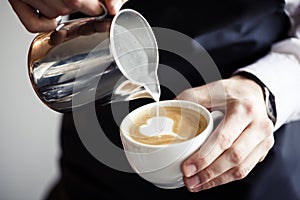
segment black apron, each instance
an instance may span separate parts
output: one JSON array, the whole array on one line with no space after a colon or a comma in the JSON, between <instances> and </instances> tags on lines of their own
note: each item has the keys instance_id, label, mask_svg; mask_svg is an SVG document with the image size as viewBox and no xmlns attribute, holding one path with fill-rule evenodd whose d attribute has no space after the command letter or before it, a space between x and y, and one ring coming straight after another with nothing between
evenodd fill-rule
<instances>
[{"instance_id":1,"label":"black apron","mask_svg":"<svg viewBox=\"0 0 300 200\"><path fill-rule=\"evenodd\" d=\"M173 190L160 189L133 173L121 172L106 166L93 157L85 148L78 135L73 121L72 114L65 114L62 122L61 137L62 155L60 160L61 174L61 179L49 194L49 199L156 199L168 198L179 199L227 199L231 198L238 199L300 199L300 150L297 144L300 140L300 135L297 131L300 127L300 122L296 122L285 125L275 133L275 145L269 153L265 160L254 168L246 178L214 188L196 193L189 192L185 187ZM153 1L129 0L122 8L132 8L140 12L147 20L151 26L171 29L187 35L195 40L205 48L216 64L223 78L228 78L237 69L253 62L268 53L272 44L287 37L287 33L290 25L287 17L283 11L284 2L280 0L250 0L200 1L194 5L195 1L183 1L171 0ZM160 49L160 63L171 67L188 79L192 87L204 84L204 80L194 72L193 66L179 56ZM121 142L119 136L119 124L114 121L110 106L96 106L98 120L106 135L115 145L121 147ZM129 102L131 110L145 104L153 101L149 99L140 99ZM172 99L175 95L166 85L162 87L162 99ZM159 68L159 79L163 82L168 78L168 85L177 84L175 79L170 82L166 73ZM88 122L90 117L88 112L82 111L83 118ZM126 102L121 102L114 106L127 106ZM90 131L88 126L86 132Z\"/></svg>"}]
</instances>

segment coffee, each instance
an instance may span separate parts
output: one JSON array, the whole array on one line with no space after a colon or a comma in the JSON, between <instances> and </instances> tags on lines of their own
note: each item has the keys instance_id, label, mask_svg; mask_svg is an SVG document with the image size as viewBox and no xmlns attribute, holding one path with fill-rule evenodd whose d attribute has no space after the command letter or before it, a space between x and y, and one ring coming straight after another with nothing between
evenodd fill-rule
<instances>
[{"instance_id":1,"label":"coffee","mask_svg":"<svg viewBox=\"0 0 300 200\"><path fill-rule=\"evenodd\" d=\"M207 122L205 118L200 114L196 111L191 109L172 106L159 107L159 113L157 116L156 108L137 114L132 121L132 126L130 129L130 135L132 139L138 142L146 144L157 145L176 143L191 139L201 133L207 126Z\"/></svg>"},{"instance_id":2,"label":"coffee","mask_svg":"<svg viewBox=\"0 0 300 200\"><path fill-rule=\"evenodd\" d=\"M120 126L120 135L123 147L128 161L133 170L137 173L144 179L152 183L157 187L170 189L182 187L184 183L182 179L183 175L181 169L182 162L198 150L212 133L215 119L217 119L217 115L209 112L205 107L193 102L180 100L164 100L159 102L155 102L140 107L129 113L123 120ZM159 112L155 111L158 107Z\"/></svg>"}]
</instances>

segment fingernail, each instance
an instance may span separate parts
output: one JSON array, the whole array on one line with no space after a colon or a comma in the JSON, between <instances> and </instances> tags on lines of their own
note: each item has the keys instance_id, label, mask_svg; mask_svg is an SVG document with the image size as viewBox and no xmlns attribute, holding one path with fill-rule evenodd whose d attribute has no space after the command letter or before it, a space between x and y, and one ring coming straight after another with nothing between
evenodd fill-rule
<instances>
[{"instance_id":1,"label":"fingernail","mask_svg":"<svg viewBox=\"0 0 300 200\"><path fill-rule=\"evenodd\" d=\"M187 166L185 170L185 176L188 177L189 177L195 174L197 170L197 168L195 164L191 164Z\"/></svg>"},{"instance_id":2,"label":"fingernail","mask_svg":"<svg viewBox=\"0 0 300 200\"><path fill-rule=\"evenodd\" d=\"M198 175L194 176L190 178L189 178L188 182L190 190L191 189L193 189L200 184L200 181L198 176L196 176Z\"/></svg>"}]
</instances>

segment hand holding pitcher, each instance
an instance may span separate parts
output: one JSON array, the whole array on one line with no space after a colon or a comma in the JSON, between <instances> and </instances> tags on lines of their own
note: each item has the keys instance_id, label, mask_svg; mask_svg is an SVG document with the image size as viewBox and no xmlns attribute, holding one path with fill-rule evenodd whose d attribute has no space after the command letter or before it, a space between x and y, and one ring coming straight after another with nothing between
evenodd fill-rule
<instances>
[{"instance_id":1,"label":"hand holding pitcher","mask_svg":"<svg viewBox=\"0 0 300 200\"><path fill-rule=\"evenodd\" d=\"M99 0L53 0L49 1L45 0L41 1L31 0L9 0L11 5L17 14L20 20L27 30L33 33L50 31L55 29L57 26L56 17L67 15L75 12L79 12L83 13L87 15L94 16L101 14L103 12L103 8L99 5ZM103 0L108 10L111 15L115 15L119 11L121 7L127 0Z\"/></svg>"}]
</instances>

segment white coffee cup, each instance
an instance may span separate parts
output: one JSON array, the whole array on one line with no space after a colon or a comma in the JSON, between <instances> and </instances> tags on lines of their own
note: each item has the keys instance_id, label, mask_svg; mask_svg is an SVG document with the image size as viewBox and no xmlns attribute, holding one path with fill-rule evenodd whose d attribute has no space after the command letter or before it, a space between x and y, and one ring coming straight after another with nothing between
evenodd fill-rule
<instances>
[{"instance_id":1,"label":"white coffee cup","mask_svg":"<svg viewBox=\"0 0 300 200\"><path fill-rule=\"evenodd\" d=\"M151 145L138 142L131 137L129 132L133 124L132 119L140 113L143 112L147 112L156 108L157 103L151 103L138 108L127 115L123 120L120 127L120 133L122 142L126 156L133 170L146 180L161 188L170 189L178 188L184 185L182 178L181 166L182 162L202 145L213 131L214 120L223 115L218 110L211 113L204 107L198 104L192 102L179 100L168 100L166 101L159 101L159 107L166 107L170 106L175 107L179 107L182 109L191 109L201 114L205 118L207 125L205 129L198 135L188 140L182 142L163 145Z\"/></svg>"}]
</instances>

